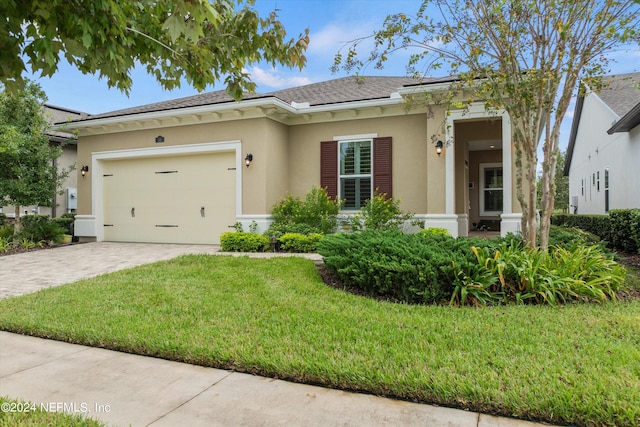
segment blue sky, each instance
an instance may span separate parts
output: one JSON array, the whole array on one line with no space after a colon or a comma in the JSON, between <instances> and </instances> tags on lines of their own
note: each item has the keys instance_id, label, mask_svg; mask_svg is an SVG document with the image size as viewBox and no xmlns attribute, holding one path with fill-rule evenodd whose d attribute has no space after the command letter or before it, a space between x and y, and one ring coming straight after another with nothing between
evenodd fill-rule
<instances>
[{"instance_id":1,"label":"blue sky","mask_svg":"<svg viewBox=\"0 0 640 427\"><path fill-rule=\"evenodd\" d=\"M420 0L256 0L256 8L265 16L277 7L281 19L290 37L295 37L306 28L310 28L310 44L306 53L308 62L305 70L274 69L269 66L258 66L248 69L258 87L258 92L265 92L322 81L345 76L345 72L334 75L330 70L335 54L346 42L369 34L380 27L387 14L399 12L414 14L420 5ZM185 84L182 88L168 92L162 89L158 83L142 69L132 71L133 86L129 97L115 89L108 89L106 81L92 75L84 75L61 61L59 71L51 78L36 78L47 94L50 104L94 114L197 94L198 92ZM612 74L640 71L640 50L614 52L612 57L618 60L610 66ZM404 76L408 54L396 54L382 70L367 69L369 75ZM563 131L563 140L568 139L568 124ZM225 88L221 83L209 89L216 90ZM566 122L570 122L573 111L571 106ZM447 74L444 69L441 75Z\"/></svg>"}]
</instances>

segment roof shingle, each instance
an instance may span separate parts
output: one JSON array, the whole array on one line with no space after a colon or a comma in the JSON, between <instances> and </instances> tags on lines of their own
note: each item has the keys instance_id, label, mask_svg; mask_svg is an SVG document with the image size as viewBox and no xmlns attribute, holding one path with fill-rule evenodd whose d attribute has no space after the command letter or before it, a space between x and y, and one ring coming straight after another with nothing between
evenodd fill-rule
<instances>
[{"instance_id":1,"label":"roof shingle","mask_svg":"<svg viewBox=\"0 0 640 427\"><path fill-rule=\"evenodd\" d=\"M401 87L418 83L416 79L405 77L346 77L263 94L246 94L242 100L248 100L266 98L276 98L288 103L309 103L309 105L322 105L387 98ZM235 102L225 91L215 91L172 100L165 101L78 118L74 121L82 121L116 117L210 105L216 105ZM435 82L441 79L426 79L422 82Z\"/></svg>"}]
</instances>

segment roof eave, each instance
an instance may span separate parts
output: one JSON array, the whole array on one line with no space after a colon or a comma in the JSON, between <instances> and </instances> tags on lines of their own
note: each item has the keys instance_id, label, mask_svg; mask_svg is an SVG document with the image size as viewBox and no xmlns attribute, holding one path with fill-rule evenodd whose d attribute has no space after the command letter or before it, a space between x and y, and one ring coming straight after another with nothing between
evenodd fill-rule
<instances>
[{"instance_id":1,"label":"roof eave","mask_svg":"<svg viewBox=\"0 0 640 427\"><path fill-rule=\"evenodd\" d=\"M608 134L627 132L639 125L640 125L640 103L639 103L634 107L624 116L619 120L609 129L607 131Z\"/></svg>"},{"instance_id":2,"label":"roof eave","mask_svg":"<svg viewBox=\"0 0 640 427\"><path fill-rule=\"evenodd\" d=\"M582 96L578 96L576 103L572 125L567 149L566 154L565 163L563 172L563 176L569 176L570 167L576 140L577 136L578 128L580 123L582 110L583 108L585 97L583 94Z\"/></svg>"},{"instance_id":3,"label":"roof eave","mask_svg":"<svg viewBox=\"0 0 640 427\"><path fill-rule=\"evenodd\" d=\"M345 110L353 110L371 107L380 107L404 103L404 98L396 91L388 97L331 104L311 105L304 103L288 103L276 97L272 97L229 103L210 104L203 106L191 107L134 114L104 118L88 119L76 122L65 123L64 125L54 126L54 130L64 126L64 130L79 130L147 121L195 115L254 108L275 108L292 115L304 115Z\"/></svg>"}]
</instances>

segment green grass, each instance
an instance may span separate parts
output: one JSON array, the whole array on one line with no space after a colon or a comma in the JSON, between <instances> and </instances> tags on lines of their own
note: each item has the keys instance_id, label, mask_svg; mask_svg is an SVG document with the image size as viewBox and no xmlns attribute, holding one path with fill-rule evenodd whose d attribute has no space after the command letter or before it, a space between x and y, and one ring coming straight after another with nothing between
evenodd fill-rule
<instances>
[{"instance_id":1,"label":"green grass","mask_svg":"<svg viewBox=\"0 0 640 427\"><path fill-rule=\"evenodd\" d=\"M640 424L640 301L554 307L538 306L511 306L459 309L442 306L413 306L381 302L353 295L325 286L311 261L297 258L250 259L221 256L192 255L98 277L28 295L0 301L0 329L198 364L261 374L280 378L534 420L582 425L608 425L631 426Z\"/></svg>"},{"instance_id":2,"label":"green grass","mask_svg":"<svg viewBox=\"0 0 640 427\"><path fill-rule=\"evenodd\" d=\"M37 404L20 400L14 400L0 396L0 405L2 405L0 412L0 427L30 427L53 426L78 427L103 427L105 424L90 418L79 415L73 415L60 412L49 412L43 409Z\"/></svg>"}]
</instances>

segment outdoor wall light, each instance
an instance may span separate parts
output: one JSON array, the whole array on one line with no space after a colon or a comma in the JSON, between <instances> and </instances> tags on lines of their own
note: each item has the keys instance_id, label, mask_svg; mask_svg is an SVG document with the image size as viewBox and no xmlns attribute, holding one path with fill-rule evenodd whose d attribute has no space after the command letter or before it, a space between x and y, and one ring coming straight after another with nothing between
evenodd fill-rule
<instances>
[{"instance_id":1,"label":"outdoor wall light","mask_svg":"<svg viewBox=\"0 0 640 427\"><path fill-rule=\"evenodd\" d=\"M253 155L249 153L249 154L246 155L245 160L245 164L247 168L248 168L253 160Z\"/></svg>"},{"instance_id":2,"label":"outdoor wall light","mask_svg":"<svg viewBox=\"0 0 640 427\"><path fill-rule=\"evenodd\" d=\"M436 152L439 157L442 153L443 147L443 141L439 140L436 143L435 148L436 146Z\"/></svg>"},{"instance_id":3,"label":"outdoor wall light","mask_svg":"<svg viewBox=\"0 0 640 427\"><path fill-rule=\"evenodd\" d=\"M163 136L161 135L160 135L155 138L155 143L164 143L165 140Z\"/></svg>"},{"instance_id":4,"label":"outdoor wall light","mask_svg":"<svg viewBox=\"0 0 640 427\"><path fill-rule=\"evenodd\" d=\"M89 166L88 165L84 165L81 169L81 175L84 177L89 170Z\"/></svg>"}]
</instances>

